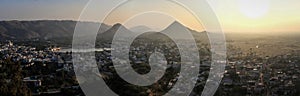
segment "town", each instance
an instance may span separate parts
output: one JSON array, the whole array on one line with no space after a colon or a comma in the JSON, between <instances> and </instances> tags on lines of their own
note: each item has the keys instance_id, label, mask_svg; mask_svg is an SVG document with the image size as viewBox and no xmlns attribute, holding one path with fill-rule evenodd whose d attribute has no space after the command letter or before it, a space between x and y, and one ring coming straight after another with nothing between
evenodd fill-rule
<instances>
[{"instance_id":1,"label":"town","mask_svg":"<svg viewBox=\"0 0 300 96\"><path fill-rule=\"evenodd\" d=\"M77 80L79 79L83 81L88 78L80 77L76 77L73 64L72 57L73 52L69 51L61 51L65 49L58 47L49 46L39 51L36 47L30 46L24 46L15 44L10 41L0 43L0 88L0 92L3 95L21 95L25 96L36 95L52 95L59 96L66 95L70 96L77 95L84 95ZM222 81L215 95L216 96L294 96L300 93L300 82L299 78L300 74L300 69L298 64L300 64L299 58L300 54L297 52L291 52L290 54L274 56L264 56L258 55L249 48L249 52L242 52L235 48L229 48L230 53L227 53L227 61L225 70ZM168 41L137 40L139 41L132 44L129 54L130 63L135 71L141 74L145 74L151 70L148 59L153 52L159 52L164 53L167 63L166 73L164 75L158 82L150 86L145 86L143 87L130 84L119 77L114 67L121 67L119 66L114 66L112 61L110 43L103 43L103 48L99 48L96 52L95 56L100 74L93 73L97 76L104 79L107 85L119 95L141 95L145 96L162 95L169 91L176 83L178 79L178 75L181 66L179 50L174 42ZM200 69L198 78L190 78L193 79L197 79L197 82L191 96L200 96L207 81L208 76L211 69L211 61L210 52L208 48L209 45L197 42L198 48L200 55L200 62L191 62L199 64ZM183 87L178 89L178 94L185 89ZM79 67L84 68L84 65Z\"/></svg>"}]
</instances>

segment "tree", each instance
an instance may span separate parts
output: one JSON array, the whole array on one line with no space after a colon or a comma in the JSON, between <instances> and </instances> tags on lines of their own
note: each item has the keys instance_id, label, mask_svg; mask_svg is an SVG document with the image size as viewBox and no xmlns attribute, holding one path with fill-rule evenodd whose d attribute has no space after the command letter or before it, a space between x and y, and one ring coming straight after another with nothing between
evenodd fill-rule
<instances>
[{"instance_id":1,"label":"tree","mask_svg":"<svg viewBox=\"0 0 300 96\"><path fill-rule=\"evenodd\" d=\"M31 93L29 89L22 81L22 71L20 63L17 63L13 62L9 59L4 61L7 61L3 63L6 65L2 67L1 70L2 71L4 71L4 74L1 74L0 81L0 94L6 96L30 96L31 94ZM8 74L10 75L6 75L6 73Z\"/></svg>"}]
</instances>

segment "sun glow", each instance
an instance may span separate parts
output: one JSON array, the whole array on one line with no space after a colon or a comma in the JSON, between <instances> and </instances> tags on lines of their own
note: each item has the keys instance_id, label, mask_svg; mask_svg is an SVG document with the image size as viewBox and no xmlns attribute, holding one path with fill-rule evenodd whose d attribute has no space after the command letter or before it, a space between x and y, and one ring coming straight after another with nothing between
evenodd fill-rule
<instances>
[{"instance_id":1,"label":"sun glow","mask_svg":"<svg viewBox=\"0 0 300 96\"><path fill-rule=\"evenodd\" d=\"M248 17L251 18L259 18L264 16L268 13L269 9L269 2L271 1L267 0L239 0L239 7L241 8L239 8L241 12L242 13Z\"/></svg>"}]
</instances>

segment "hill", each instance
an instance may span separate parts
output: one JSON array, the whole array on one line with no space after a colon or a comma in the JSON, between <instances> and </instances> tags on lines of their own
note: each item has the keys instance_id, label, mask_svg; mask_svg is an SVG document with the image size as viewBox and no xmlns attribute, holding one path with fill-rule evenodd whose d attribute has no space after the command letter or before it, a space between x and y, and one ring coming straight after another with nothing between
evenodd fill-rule
<instances>
[{"instance_id":1,"label":"hill","mask_svg":"<svg viewBox=\"0 0 300 96\"><path fill-rule=\"evenodd\" d=\"M71 38L73 37L74 29L76 25L77 22L75 21L65 21L47 20L42 20L38 21L0 21L0 35L1 39L0 40L30 40L34 39L45 40L51 40L59 38ZM85 28L83 28L87 33L88 35L88 29L97 27L101 23L87 22L80 22L83 23ZM99 31L100 33L105 31L109 29L111 27L108 25L102 24L102 25Z\"/></svg>"},{"instance_id":2,"label":"hill","mask_svg":"<svg viewBox=\"0 0 300 96\"><path fill-rule=\"evenodd\" d=\"M0 21L0 40L17 40L21 41L24 40L29 41L34 40L45 41L53 41L56 43L61 43L65 44L70 45L72 40L75 27L78 22L74 21L67 21L47 20L41 20L37 21ZM179 31L183 31L183 30L191 32L191 33L197 41L198 40L206 42L208 41L207 34L206 32L198 32L190 29L184 26L178 22L175 22L171 24L167 28L161 31L161 33L157 32L147 32L139 36L139 38L155 39L159 40L163 40L168 37L160 34L162 33L169 33L181 39L192 39L187 37L189 36L183 36L181 33L183 32L176 32ZM132 31L121 24L120 25L119 23L112 26L105 24L101 24L101 26L98 32L97 39L97 41L111 42L117 32L118 31L124 33L122 37L126 37L125 38L129 37L133 34L138 34L141 32L132 32ZM90 22L80 22L83 26L80 30L85 32L82 37L85 38L89 38L83 36L92 36L88 34L90 33L90 29L99 27L100 23Z\"/></svg>"}]
</instances>

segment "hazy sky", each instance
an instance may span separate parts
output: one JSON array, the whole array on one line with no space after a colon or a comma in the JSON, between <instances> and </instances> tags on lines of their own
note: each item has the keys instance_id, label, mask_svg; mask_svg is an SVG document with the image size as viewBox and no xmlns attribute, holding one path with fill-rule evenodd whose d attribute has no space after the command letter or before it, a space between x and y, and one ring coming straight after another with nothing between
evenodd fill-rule
<instances>
[{"instance_id":1,"label":"hazy sky","mask_svg":"<svg viewBox=\"0 0 300 96\"><path fill-rule=\"evenodd\" d=\"M300 32L300 0L208 0L212 6L216 13L219 18L221 24L224 31L229 32L295 32ZM0 0L0 20L38 20L42 19L77 20L83 8L87 4L88 0ZM129 20L127 25L130 27L136 26L132 24L136 22L145 22L151 27L156 28L161 26L165 27L167 23L172 21L172 18L165 16L160 17L162 18L157 18L158 14L150 14L146 15L144 14L131 21ZM186 13L178 8L177 12L181 12L183 14L175 14L174 12L175 17L182 18L186 19L181 21L180 22L189 27L197 30L201 30L194 18L189 15L185 14ZM98 17L89 16L91 17L85 19L88 21L94 21L98 20ZM118 22L118 20L111 20L107 23L113 23ZM124 8L122 16L124 15L126 18L126 8ZM97 14L102 14L96 11L100 10L95 8L94 13ZM141 21L141 17L148 19L143 21ZM99 6L108 6L105 4L99 4ZM158 21L157 25L152 21ZM160 22L165 22L163 23L158 23ZM134 7L134 5L130 7Z\"/></svg>"},{"instance_id":2,"label":"hazy sky","mask_svg":"<svg viewBox=\"0 0 300 96\"><path fill-rule=\"evenodd\" d=\"M299 13L300 8L299 3L300 5L300 0L210 0L214 2L213 6L216 10L216 12L222 24L225 31L232 31L253 32L300 32L300 11Z\"/></svg>"}]
</instances>

